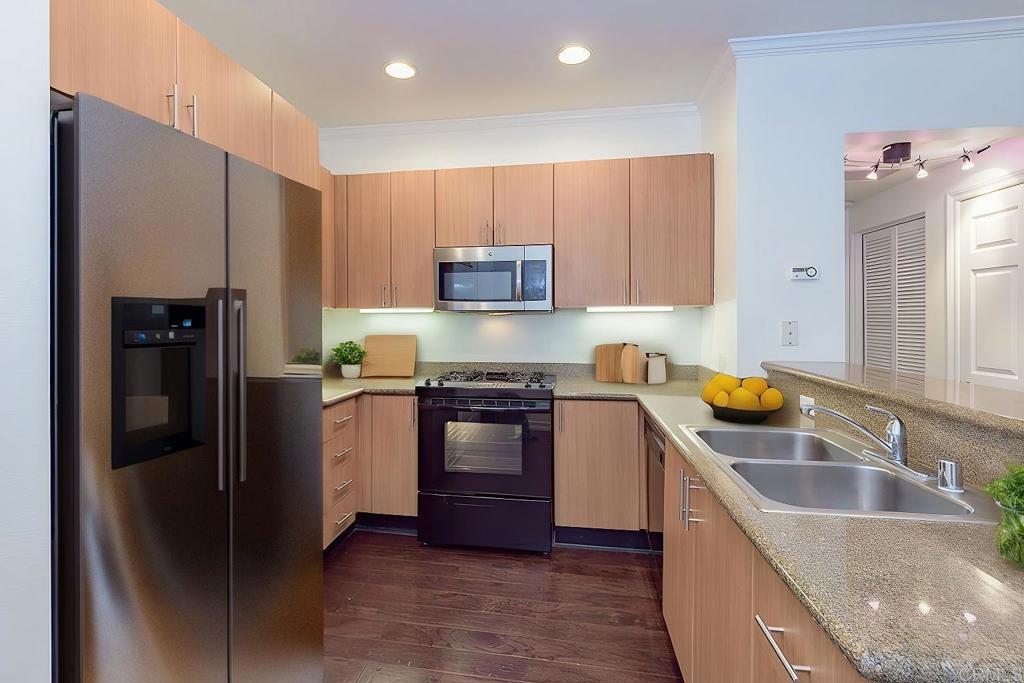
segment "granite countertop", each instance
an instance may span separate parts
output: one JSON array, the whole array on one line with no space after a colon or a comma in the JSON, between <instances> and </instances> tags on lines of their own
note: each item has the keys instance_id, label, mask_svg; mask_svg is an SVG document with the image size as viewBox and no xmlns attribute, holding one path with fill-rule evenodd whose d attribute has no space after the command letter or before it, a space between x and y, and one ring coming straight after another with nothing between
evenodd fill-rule
<instances>
[{"instance_id":1,"label":"granite countertop","mask_svg":"<svg viewBox=\"0 0 1024 683\"><path fill-rule=\"evenodd\" d=\"M659 386L603 383L581 376L558 378L556 398L636 400L695 467L707 487L856 668L867 679L884 683L1024 683L1024 573L997 555L992 527L974 524L761 512L717 464L697 449L682 425L718 424L698 395L700 383L675 379ZM412 394L419 378L342 380L325 376L323 384L324 406L364 393ZM781 413L768 421L775 426L792 426Z\"/></svg>"}]
</instances>

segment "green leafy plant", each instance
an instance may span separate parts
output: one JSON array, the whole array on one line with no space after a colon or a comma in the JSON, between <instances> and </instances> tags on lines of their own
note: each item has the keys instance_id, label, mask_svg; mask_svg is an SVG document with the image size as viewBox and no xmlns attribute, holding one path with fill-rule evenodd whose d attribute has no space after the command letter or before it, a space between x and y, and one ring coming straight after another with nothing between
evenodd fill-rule
<instances>
[{"instance_id":1,"label":"green leafy plant","mask_svg":"<svg viewBox=\"0 0 1024 683\"><path fill-rule=\"evenodd\" d=\"M321 364L321 354L318 349L310 348L301 348L298 353L287 362L290 364L317 365Z\"/></svg>"},{"instance_id":2,"label":"green leafy plant","mask_svg":"<svg viewBox=\"0 0 1024 683\"><path fill-rule=\"evenodd\" d=\"M361 364L366 354L365 348L353 341L346 341L339 344L332 349L333 360L340 365L357 365Z\"/></svg>"},{"instance_id":3,"label":"green leafy plant","mask_svg":"<svg viewBox=\"0 0 1024 683\"><path fill-rule=\"evenodd\" d=\"M1003 508L1003 519L996 532L997 547L1001 555L1024 569L1024 466L1010 466L1008 475L990 483L985 489Z\"/></svg>"}]
</instances>

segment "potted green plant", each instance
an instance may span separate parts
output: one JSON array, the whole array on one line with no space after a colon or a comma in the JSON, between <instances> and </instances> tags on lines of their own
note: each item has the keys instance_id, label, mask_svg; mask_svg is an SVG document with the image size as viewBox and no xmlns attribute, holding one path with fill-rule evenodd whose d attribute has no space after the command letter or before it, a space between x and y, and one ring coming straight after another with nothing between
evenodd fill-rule
<instances>
[{"instance_id":1,"label":"potted green plant","mask_svg":"<svg viewBox=\"0 0 1024 683\"><path fill-rule=\"evenodd\" d=\"M345 378L359 378L361 371L361 364L366 354L365 348L353 341L347 341L337 344L332 350L333 360L341 366L342 376Z\"/></svg>"},{"instance_id":2,"label":"potted green plant","mask_svg":"<svg viewBox=\"0 0 1024 683\"><path fill-rule=\"evenodd\" d=\"M1024 465L1008 466L1009 474L986 485L986 491L993 497L1003 512L1002 521L996 531L997 548L1002 556L1024 569Z\"/></svg>"}]
</instances>

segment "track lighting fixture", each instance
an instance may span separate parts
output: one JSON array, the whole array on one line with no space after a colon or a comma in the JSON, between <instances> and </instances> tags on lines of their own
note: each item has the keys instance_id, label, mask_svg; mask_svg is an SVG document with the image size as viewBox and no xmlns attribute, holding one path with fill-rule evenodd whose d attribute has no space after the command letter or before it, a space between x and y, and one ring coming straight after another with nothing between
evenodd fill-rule
<instances>
[{"instance_id":1,"label":"track lighting fixture","mask_svg":"<svg viewBox=\"0 0 1024 683\"><path fill-rule=\"evenodd\" d=\"M966 171L971 169L974 167L974 163L971 159L966 149L967 148L963 148L963 154L960 158L962 161L961 169Z\"/></svg>"},{"instance_id":2,"label":"track lighting fixture","mask_svg":"<svg viewBox=\"0 0 1024 683\"><path fill-rule=\"evenodd\" d=\"M916 163L918 170L915 176L920 179L928 177L928 172L925 168L924 164L925 162L919 158Z\"/></svg>"},{"instance_id":3,"label":"track lighting fixture","mask_svg":"<svg viewBox=\"0 0 1024 683\"><path fill-rule=\"evenodd\" d=\"M869 173L865 176L867 180L878 180L878 175L877 171L880 163L876 162Z\"/></svg>"},{"instance_id":4,"label":"track lighting fixture","mask_svg":"<svg viewBox=\"0 0 1024 683\"><path fill-rule=\"evenodd\" d=\"M956 160L961 163L961 169L965 171L975 168L974 158L989 149L992 145L987 145L970 151L965 147L960 148L962 153L925 159L918 155L915 160L910 154L911 143L907 142L889 144L882 148L882 156L873 162L868 160L850 159L848 155L844 154L843 163L849 169L868 169L868 173L864 176L865 180L875 181L879 178L878 170L885 163L887 173L895 173L912 166L916 168L916 177L920 179L928 177L929 173L925 166L929 163L941 165Z\"/></svg>"}]
</instances>

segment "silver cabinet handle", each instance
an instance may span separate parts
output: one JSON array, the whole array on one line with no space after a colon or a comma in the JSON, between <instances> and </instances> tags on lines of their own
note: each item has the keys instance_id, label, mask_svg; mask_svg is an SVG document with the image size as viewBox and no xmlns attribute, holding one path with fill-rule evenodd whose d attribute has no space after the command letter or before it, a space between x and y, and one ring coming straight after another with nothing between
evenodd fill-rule
<instances>
[{"instance_id":1,"label":"silver cabinet handle","mask_svg":"<svg viewBox=\"0 0 1024 683\"><path fill-rule=\"evenodd\" d=\"M337 453L333 456L336 461L342 458L347 454L353 450L353 447L348 447Z\"/></svg>"},{"instance_id":2,"label":"silver cabinet handle","mask_svg":"<svg viewBox=\"0 0 1024 683\"><path fill-rule=\"evenodd\" d=\"M687 528L687 515L686 511L688 507L688 497L689 491L688 486L689 478L681 468L679 471L679 503L677 511L677 519L684 522L684 529Z\"/></svg>"},{"instance_id":3,"label":"silver cabinet handle","mask_svg":"<svg viewBox=\"0 0 1024 683\"><path fill-rule=\"evenodd\" d=\"M336 521L335 524L336 527L340 526L344 524L346 520L354 514L353 512L348 512L350 513L345 514L341 519Z\"/></svg>"},{"instance_id":4,"label":"silver cabinet handle","mask_svg":"<svg viewBox=\"0 0 1024 683\"><path fill-rule=\"evenodd\" d=\"M335 493L339 493L346 489L350 485L352 484L353 480L350 479L335 487L334 489Z\"/></svg>"},{"instance_id":5,"label":"silver cabinet handle","mask_svg":"<svg viewBox=\"0 0 1024 683\"><path fill-rule=\"evenodd\" d=\"M496 238L496 244L503 244L504 242L501 223L500 222L496 222L495 234Z\"/></svg>"},{"instance_id":6,"label":"silver cabinet handle","mask_svg":"<svg viewBox=\"0 0 1024 683\"><path fill-rule=\"evenodd\" d=\"M624 278L623 283L623 304L627 306L629 302L628 299L628 280Z\"/></svg>"},{"instance_id":7,"label":"silver cabinet handle","mask_svg":"<svg viewBox=\"0 0 1024 683\"><path fill-rule=\"evenodd\" d=\"M558 408L558 432L563 432L564 412L564 403L559 401Z\"/></svg>"},{"instance_id":8,"label":"silver cabinet handle","mask_svg":"<svg viewBox=\"0 0 1024 683\"><path fill-rule=\"evenodd\" d=\"M416 425L417 402L414 397L411 402L411 424Z\"/></svg>"},{"instance_id":9,"label":"silver cabinet handle","mask_svg":"<svg viewBox=\"0 0 1024 683\"><path fill-rule=\"evenodd\" d=\"M340 424L352 419L353 416L349 415L351 416L347 416L340 418L334 420L334 424Z\"/></svg>"},{"instance_id":10,"label":"silver cabinet handle","mask_svg":"<svg viewBox=\"0 0 1024 683\"><path fill-rule=\"evenodd\" d=\"M692 511L690 491L706 490L704 486L695 485L691 482L697 480L692 477L687 477L687 488L685 496L686 500L686 509L684 521L684 529L688 530L691 523L698 523L706 521L692 516L693 510Z\"/></svg>"},{"instance_id":11,"label":"silver cabinet handle","mask_svg":"<svg viewBox=\"0 0 1024 683\"><path fill-rule=\"evenodd\" d=\"M640 282L639 278L636 278L636 300L634 303L638 305L641 303Z\"/></svg>"},{"instance_id":12,"label":"silver cabinet handle","mask_svg":"<svg viewBox=\"0 0 1024 683\"><path fill-rule=\"evenodd\" d=\"M171 116L170 127L177 129L179 126L179 113L178 109L179 101L179 86L177 82L175 82L172 87L172 93L165 95L166 98L170 99L172 111Z\"/></svg>"},{"instance_id":13,"label":"silver cabinet handle","mask_svg":"<svg viewBox=\"0 0 1024 683\"><path fill-rule=\"evenodd\" d=\"M494 243L493 237L489 223L489 220L485 220L484 229L484 245L490 245Z\"/></svg>"},{"instance_id":14,"label":"silver cabinet handle","mask_svg":"<svg viewBox=\"0 0 1024 683\"><path fill-rule=\"evenodd\" d=\"M382 283L381 288L381 308L386 307L386 299L387 285Z\"/></svg>"},{"instance_id":15,"label":"silver cabinet handle","mask_svg":"<svg viewBox=\"0 0 1024 683\"><path fill-rule=\"evenodd\" d=\"M392 290L392 307L398 307L398 302L397 297L398 287L397 285L393 285Z\"/></svg>"},{"instance_id":16,"label":"silver cabinet handle","mask_svg":"<svg viewBox=\"0 0 1024 683\"><path fill-rule=\"evenodd\" d=\"M186 108L191 110L192 124L192 137L199 137L198 114L197 99L197 95L192 95L192 104L186 105Z\"/></svg>"},{"instance_id":17,"label":"silver cabinet handle","mask_svg":"<svg viewBox=\"0 0 1024 683\"><path fill-rule=\"evenodd\" d=\"M773 635L775 633L784 633L784 629L776 627L772 627L766 626L760 615L755 614L755 620L757 624L785 670L787 675L792 682L796 683L800 680L797 674L798 671L802 672L811 673L810 667L798 665L791 665L780 648Z\"/></svg>"}]
</instances>

